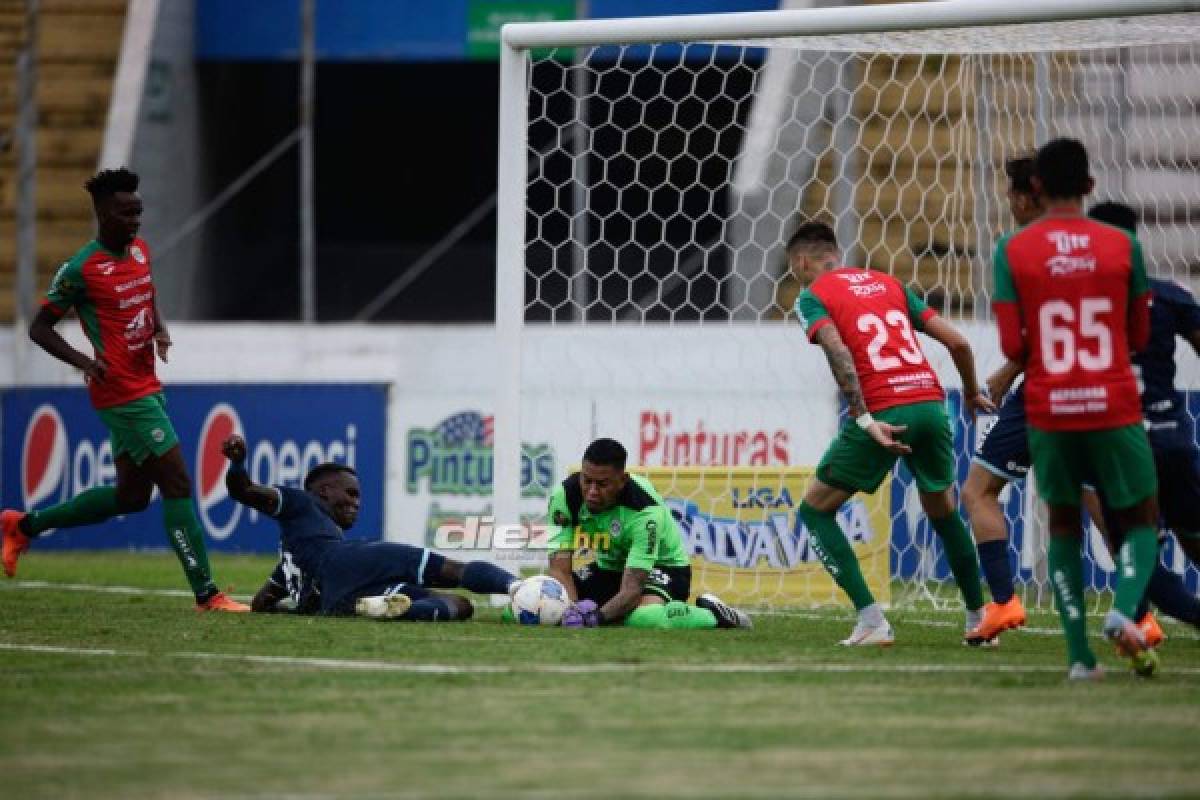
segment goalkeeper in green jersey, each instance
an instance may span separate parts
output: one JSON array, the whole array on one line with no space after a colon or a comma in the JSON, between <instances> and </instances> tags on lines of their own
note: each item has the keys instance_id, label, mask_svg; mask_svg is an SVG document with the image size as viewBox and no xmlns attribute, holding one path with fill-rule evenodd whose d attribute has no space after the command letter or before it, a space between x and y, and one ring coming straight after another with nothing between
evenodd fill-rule
<instances>
[{"instance_id":1,"label":"goalkeeper in green jersey","mask_svg":"<svg viewBox=\"0 0 1200 800\"><path fill-rule=\"evenodd\" d=\"M682 629L751 627L750 617L711 594L702 594L694 605L687 604L691 582L691 568L677 523L658 492L646 478L626 473L626 449L614 439L600 438L590 444L583 455L581 470L569 476L552 492L548 512L549 573L565 586L573 602L561 622L565 627L593 627L604 624L621 624L637 628ZM595 552L595 561L573 572L574 552L582 547Z\"/></svg>"}]
</instances>

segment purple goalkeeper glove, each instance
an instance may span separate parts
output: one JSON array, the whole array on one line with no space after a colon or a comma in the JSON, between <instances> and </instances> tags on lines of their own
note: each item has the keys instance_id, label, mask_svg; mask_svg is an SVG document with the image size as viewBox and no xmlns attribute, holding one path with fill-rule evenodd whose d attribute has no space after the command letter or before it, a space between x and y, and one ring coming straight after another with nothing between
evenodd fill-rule
<instances>
[{"instance_id":1,"label":"purple goalkeeper glove","mask_svg":"<svg viewBox=\"0 0 1200 800\"><path fill-rule=\"evenodd\" d=\"M589 599L584 599L571 604L565 612L561 621L561 626L574 628L595 627L600 624L600 616L597 604Z\"/></svg>"}]
</instances>

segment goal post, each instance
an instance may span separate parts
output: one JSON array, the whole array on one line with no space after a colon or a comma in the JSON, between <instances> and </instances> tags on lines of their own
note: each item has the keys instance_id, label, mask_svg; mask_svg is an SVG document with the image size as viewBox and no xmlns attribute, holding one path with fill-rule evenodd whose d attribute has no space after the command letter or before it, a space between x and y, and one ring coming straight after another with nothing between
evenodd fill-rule
<instances>
[{"instance_id":1,"label":"goal post","mask_svg":"<svg viewBox=\"0 0 1200 800\"><path fill-rule=\"evenodd\" d=\"M1055 135L1077 136L1089 146L1100 200L1122 200L1138 210L1152 274L1191 283L1200 253L1200 3L1175 0L1062 0L1016 4L1002 0L950 0L860 7L506 25L501 48L496 330L498 362L494 428L493 512L498 526L541 516L548 492L596 436L613 436L629 448L631 466L646 468L684 525L699 587L727 591L742 602L787 606L839 601L820 576L796 512L803 487L838 426L839 397L819 349L805 343L791 308L799 288L783 266L782 243L801 218L833 223L849 262L893 273L964 329L976 350L981 377L1001 363L990 308L990 251L998 235L1013 227L1005 200L1004 162ZM843 524L891 583L893 602L952 602L956 596L936 537L918 512L912 477L900 466L877 494L843 513ZM1032 603L1045 598L1044 541L1031 482L1004 495L1019 579ZM941 346L925 341L925 350L950 393L960 480L982 427L962 414L957 375ZM1094 534L1088 543L1090 586L1106 588L1113 565ZM540 474L529 452L553 452L553 481ZM1196 387L1200 369L1193 358L1182 366L1181 380ZM1183 569L1177 549L1167 548L1168 565Z\"/></svg>"}]
</instances>

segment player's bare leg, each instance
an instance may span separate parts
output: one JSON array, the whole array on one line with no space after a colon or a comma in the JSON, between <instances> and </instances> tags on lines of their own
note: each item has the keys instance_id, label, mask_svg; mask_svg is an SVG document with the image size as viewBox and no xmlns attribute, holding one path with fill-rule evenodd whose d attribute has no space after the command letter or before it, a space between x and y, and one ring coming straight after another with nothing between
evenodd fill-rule
<instances>
[{"instance_id":1,"label":"player's bare leg","mask_svg":"<svg viewBox=\"0 0 1200 800\"><path fill-rule=\"evenodd\" d=\"M969 625L964 635L965 643L976 646L996 644L1000 632L1025 625L1026 614L1020 599L1015 593L1013 577L1009 559L1007 521L998 496L1009 483L1007 479L990 471L979 463L972 463L962 490L962 499L967 512L979 557L980 566L992 596L992 602L985 604L976 625Z\"/></svg>"},{"instance_id":2,"label":"player's bare leg","mask_svg":"<svg viewBox=\"0 0 1200 800\"><path fill-rule=\"evenodd\" d=\"M890 646L894 641L894 633L882 610L867 586L857 559L836 519L836 512L851 496L850 492L827 484L814 477L806 493L799 512L809 532L813 550L835 581L848 595L856 608L858 619L851 635L840 643L845 646Z\"/></svg>"}]
</instances>

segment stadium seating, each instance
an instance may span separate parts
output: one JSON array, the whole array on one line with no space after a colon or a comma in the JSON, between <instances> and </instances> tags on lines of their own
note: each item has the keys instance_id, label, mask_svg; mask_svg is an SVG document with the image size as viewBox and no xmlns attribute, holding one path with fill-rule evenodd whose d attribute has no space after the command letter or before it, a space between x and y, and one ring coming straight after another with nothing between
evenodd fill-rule
<instances>
[{"instance_id":1,"label":"stadium seating","mask_svg":"<svg viewBox=\"0 0 1200 800\"><path fill-rule=\"evenodd\" d=\"M47 284L52 270L93 234L91 211L81 190L82 182L94 171L100 154L118 52L122 38L126 3L121 0L41 0L39 23L38 89L39 121L37 133L38 168L37 183L37 284L40 290ZM16 174L17 152L11 137L16 120L18 96L16 61L24 36L25 12L22 0L0 0L0 141L8 141L8 147L0 147L0 322L10 322L14 315Z\"/></svg>"}]
</instances>

